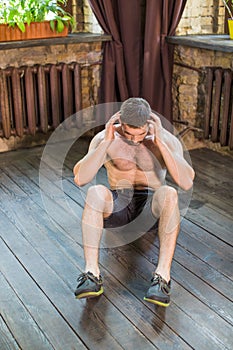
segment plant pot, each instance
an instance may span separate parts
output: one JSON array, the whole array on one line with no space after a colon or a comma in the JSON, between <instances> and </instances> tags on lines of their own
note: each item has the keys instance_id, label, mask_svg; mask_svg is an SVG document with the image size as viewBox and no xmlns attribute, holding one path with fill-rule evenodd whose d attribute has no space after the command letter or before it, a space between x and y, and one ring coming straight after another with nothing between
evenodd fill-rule
<instances>
[{"instance_id":1,"label":"plant pot","mask_svg":"<svg viewBox=\"0 0 233 350\"><path fill-rule=\"evenodd\" d=\"M233 39L233 19L228 19L228 25L230 37L230 39Z\"/></svg>"},{"instance_id":2,"label":"plant pot","mask_svg":"<svg viewBox=\"0 0 233 350\"><path fill-rule=\"evenodd\" d=\"M17 41L35 39L50 38L59 37L63 37L68 35L68 28L69 27L65 26L63 32L59 33L55 31L53 31L50 27L50 23L49 21L46 21L42 22L32 22L29 27L26 23L25 25L26 29L23 33L16 25L14 28L10 27L6 24L0 24L0 42L11 41Z\"/></svg>"}]
</instances>

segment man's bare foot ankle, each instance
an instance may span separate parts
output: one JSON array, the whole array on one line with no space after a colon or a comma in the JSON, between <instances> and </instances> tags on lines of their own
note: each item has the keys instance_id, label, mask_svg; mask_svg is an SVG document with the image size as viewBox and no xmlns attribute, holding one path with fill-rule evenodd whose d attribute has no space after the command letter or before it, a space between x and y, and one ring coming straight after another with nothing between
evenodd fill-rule
<instances>
[{"instance_id":1,"label":"man's bare foot ankle","mask_svg":"<svg viewBox=\"0 0 233 350\"><path fill-rule=\"evenodd\" d=\"M168 283L170 280L170 274L168 274L161 272L158 270L157 270L153 273L159 275Z\"/></svg>"},{"instance_id":2,"label":"man's bare foot ankle","mask_svg":"<svg viewBox=\"0 0 233 350\"><path fill-rule=\"evenodd\" d=\"M100 274L100 271L97 269L90 268L86 268L85 271L85 273L90 272L96 277L99 278Z\"/></svg>"}]
</instances>

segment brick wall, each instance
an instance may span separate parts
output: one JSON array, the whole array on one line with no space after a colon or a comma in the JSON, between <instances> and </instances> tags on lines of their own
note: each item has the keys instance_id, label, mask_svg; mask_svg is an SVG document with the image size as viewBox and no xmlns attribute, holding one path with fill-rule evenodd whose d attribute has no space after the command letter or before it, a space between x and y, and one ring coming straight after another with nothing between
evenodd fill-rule
<instances>
[{"instance_id":1,"label":"brick wall","mask_svg":"<svg viewBox=\"0 0 233 350\"><path fill-rule=\"evenodd\" d=\"M93 13L89 4L88 0L74 0L73 9L73 13L76 13L76 21L77 23L75 32L84 32L97 33L101 33L103 32L96 18Z\"/></svg>"},{"instance_id":2,"label":"brick wall","mask_svg":"<svg viewBox=\"0 0 233 350\"><path fill-rule=\"evenodd\" d=\"M183 14L176 33L177 35L198 34L212 34L214 33L219 34L224 33L224 27L225 9L223 5L222 0L188 0Z\"/></svg>"},{"instance_id":3,"label":"brick wall","mask_svg":"<svg viewBox=\"0 0 233 350\"><path fill-rule=\"evenodd\" d=\"M100 26L89 5L88 0L84 0L83 8L84 14L84 21L85 25L84 27L84 31L88 32L97 33L101 33L103 32Z\"/></svg>"}]
</instances>

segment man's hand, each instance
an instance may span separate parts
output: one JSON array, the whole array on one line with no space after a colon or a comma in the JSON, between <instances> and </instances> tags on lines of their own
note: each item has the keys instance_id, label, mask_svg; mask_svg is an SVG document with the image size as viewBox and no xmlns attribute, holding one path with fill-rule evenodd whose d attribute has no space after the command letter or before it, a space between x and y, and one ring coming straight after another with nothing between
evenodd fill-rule
<instances>
[{"instance_id":1,"label":"man's hand","mask_svg":"<svg viewBox=\"0 0 233 350\"><path fill-rule=\"evenodd\" d=\"M162 124L160 118L155 114L151 112L150 117L150 118L147 122L147 123L149 127L149 133L155 137L158 133L161 129L162 131Z\"/></svg>"},{"instance_id":2,"label":"man's hand","mask_svg":"<svg viewBox=\"0 0 233 350\"><path fill-rule=\"evenodd\" d=\"M115 127L114 124L118 119L119 121L120 115L120 111L119 111L113 115L106 124L105 127L105 141L112 141L114 138Z\"/></svg>"}]
</instances>

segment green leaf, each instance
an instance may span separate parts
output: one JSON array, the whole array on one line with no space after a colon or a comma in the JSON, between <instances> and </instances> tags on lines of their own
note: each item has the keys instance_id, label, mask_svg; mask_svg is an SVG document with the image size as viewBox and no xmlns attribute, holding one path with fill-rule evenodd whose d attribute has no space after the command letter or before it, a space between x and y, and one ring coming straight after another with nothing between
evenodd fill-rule
<instances>
[{"instance_id":1,"label":"green leaf","mask_svg":"<svg viewBox=\"0 0 233 350\"><path fill-rule=\"evenodd\" d=\"M62 32L64 28L64 25L62 21L63 20L57 19L57 32L61 33Z\"/></svg>"},{"instance_id":2,"label":"green leaf","mask_svg":"<svg viewBox=\"0 0 233 350\"><path fill-rule=\"evenodd\" d=\"M54 30L55 32L55 25L54 20L51 20L50 22L50 26L53 32Z\"/></svg>"},{"instance_id":3,"label":"green leaf","mask_svg":"<svg viewBox=\"0 0 233 350\"><path fill-rule=\"evenodd\" d=\"M17 25L22 32L25 32L25 26L23 22L17 22Z\"/></svg>"}]
</instances>

